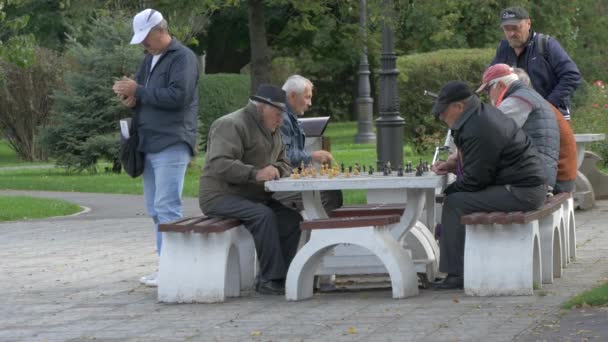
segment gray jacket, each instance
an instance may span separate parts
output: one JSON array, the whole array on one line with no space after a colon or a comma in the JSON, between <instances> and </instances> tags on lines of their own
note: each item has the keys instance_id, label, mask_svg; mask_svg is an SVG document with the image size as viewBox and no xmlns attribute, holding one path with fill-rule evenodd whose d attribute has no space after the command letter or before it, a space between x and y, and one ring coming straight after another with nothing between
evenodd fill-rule
<instances>
[{"instance_id":1,"label":"gray jacket","mask_svg":"<svg viewBox=\"0 0 608 342\"><path fill-rule=\"evenodd\" d=\"M542 96L532 89L526 86L520 81L515 81L510 86L506 93L503 101L498 107L506 114L513 117L516 122L531 139L538 151L544 168L547 179L547 184L554 187L557 173L557 165L559 157L560 143L560 133L556 118L552 109Z\"/></svg>"},{"instance_id":2,"label":"gray jacket","mask_svg":"<svg viewBox=\"0 0 608 342\"><path fill-rule=\"evenodd\" d=\"M250 102L247 106L237 111L218 118L211 126L208 137L206 157L199 184L199 204L204 213L212 208L215 199L223 195L237 195L253 201L261 202L270 199L272 194L265 191L263 182L255 181L257 171L269 165L273 165L278 168L283 178L291 173L291 166L286 158L281 135L278 130L273 133L263 126L262 118L254 103Z\"/></svg>"},{"instance_id":3,"label":"gray jacket","mask_svg":"<svg viewBox=\"0 0 608 342\"><path fill-rule=\"evenodd\" d=\"M154 153L159 152L165 148L180 142L184 142L190 147L192 156L195 153L199 103L199 64L195 55L192 51L173 38L167 50L160 58L150 73L152 55L146 54L135 75L135 80L138 85L136 92L137 103L134 109L139 115L139 122L137 127L140 141L139 150L148 153Z\"/></svg>"}]
</instances>

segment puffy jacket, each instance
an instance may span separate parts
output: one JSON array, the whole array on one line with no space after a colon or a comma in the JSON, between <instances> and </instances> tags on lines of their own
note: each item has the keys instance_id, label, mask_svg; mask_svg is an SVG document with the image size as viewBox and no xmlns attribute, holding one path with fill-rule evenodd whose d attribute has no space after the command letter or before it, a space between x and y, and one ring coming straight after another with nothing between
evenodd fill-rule
<instances>
[{"instance_id":1,"label":"puffy jacket","mask_svg":"<svg viewBox=\"0 0 608 342\"><path fill-rule=\"evenodd\" d=\"M257 171L269 165L274 165L280 172L282 177L288 176L292 168L285 156L281 134L277 131L273 133L263 126L261 114L257 110L256 105L250 102L247 106L234 112L221 117L214 121L209 130L205 163L200 177L199 192L199 203L203 212L209 211L213 204L213 200L222 195L237 195L253 201L264 201L270 199L272 193L266 192L264 188L264 182L255 181Z\"/></svg>"},{"instance_id":2,"label":"puffy jacket","mask_svg":"<svg viewBox=\"0 0 608 342\"><path fill-rule=\"evenodd\" d=\"M490 65L504 63L514 67L518 67L523 69L529 74L533 88L543 97L560 110L568 121L570 118L570 98L581 82L581 75L576 65L557 41L548 36L545 54L548 58L540 54L538 49L539 41L539 35L530 29L530 36L525 48L519 56L516 55L514 49L510 47L507 40L503 39L498 45L495 56Z\"/></svg>"},{"instance_id":3,"label":"puffy jacket","mask_svg":"<svg viewBox=\"0 0 608 342\"><path fill-rule=\"evenodd\" d=\"M507 102L511 110L515 109L519 115L525 115L522 122L518 124L531 139L539 153L547 178L547 184L553 187L555 186L560 147L560 132L555 115L549 103L544 99L534 90L526 86L520 81L515 81L510 85L498 107L500 110Z\"/></svg>"},{"instance_id":4,"label":"puffy jacket","mask_svg":"<svg viewBox=\"0 0 608 342\"><path fill-rule=\"evenodd\" d=\"M480 102L477 97L473 97L458 120L451 126L451 133L462 159L463 175L445 189L445 194L456 192L476 192L492 185L510 185L516 187L533 187L545 184L546 180L541 161L531 140L515 122L494 107Z\"/></svg>"},{"instance_id":5,"label":"puffy jacket","mask_svg":"<svg viewBox=\"0 0 608 342\"><path fill-rule=\"evenodd\" d=\"M288 104L287 109L282 115L283 117L283 123L281 127L281 133L284 145L285 143L286 154L291 164L296 167L300 166L302 162L307 166L312 162L311 154L305 150L305 140L306 138L305 133L301 127L296 115L294 114Z\"/></svg>"},{"instance_id":6,"label":"puffy jacket","mask_svg":"<svg viewBox=\"0 0 608 342\"><path fill-rule=\"evenodd\" d=\"M195 153L199 103L199 63L193 52L173 38L167 50L159 59L150 73L152 54L146 54L135 75L135 79L138 85L136 92L137 103L134 109L139 114L138 133L140 138L139 149L144 152L154 153L159 152L167 147L180 142L185 142L190 148L192 156Z\"/></svg>"}]
</instances>

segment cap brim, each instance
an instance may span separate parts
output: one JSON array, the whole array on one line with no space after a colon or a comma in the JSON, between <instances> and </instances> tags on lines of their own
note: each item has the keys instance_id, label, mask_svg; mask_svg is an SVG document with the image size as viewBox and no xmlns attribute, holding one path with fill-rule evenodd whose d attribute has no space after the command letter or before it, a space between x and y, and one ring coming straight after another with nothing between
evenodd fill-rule
<instances>
[{"instance_id":1,"label":"cap brim","mask_svg":"<svg viewBox=\"0 0 608 342\"><path fill-rule=\"evenodd\" d=\"M503 21L500 23L501 27L507 25L518 25L523 19L511 19Z\"/></svg>"},{"instance_id":2,"label":"cap brim","mask_svg":"<svg viewBox=\"0 0 608 342\"><path fill-rule=\"evenodd\" d=\"M130 44L134 44L133 45L142 43L144 41L151 29L150 27L150 29L136 33L137 34L134 34L130 42Z\"/></svg>"},{"instance_id":3,"label":"cap brim","mask_svg":"<svg viewBox=\"0 0 608 342\"><path fill-rule=\"evenodd\" d=\"M287 109L286 108L285 104L271 101L265 98L254 95L250 97L251 100L259 102L270 105L282 111L284 111Z\"/></svg>"},{"instance_id":4,"label":"cap brim","mask_svg":"<svg viewBox=\"0 0 608 342\"><path fill-rule=\"evenodd\" d=\"M479 94L486 89L486 88L488 84L488 82L484 83L482 83L480 87L475 91L478 95Z\"/></svg>"},{"instance_id":5,"label":"cap brim","mask_svg":"<svg viewBox=\"0 0 608 342\"><path fill-rule=\"evenodd\" d=\"M437 102L435 102L431 111L432 114L436 117L437 117L446 110L449 105L449 103Z\"/></svg>"}]
</instances>

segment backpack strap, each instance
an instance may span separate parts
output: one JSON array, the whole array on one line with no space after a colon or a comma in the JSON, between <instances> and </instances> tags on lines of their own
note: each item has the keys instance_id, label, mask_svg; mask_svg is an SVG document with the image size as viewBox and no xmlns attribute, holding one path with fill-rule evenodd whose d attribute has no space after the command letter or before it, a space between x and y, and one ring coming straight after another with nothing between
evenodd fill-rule
<instances>
[{"instance_id":1,"label":"backpack strap","mask_svg":"<svg viewBox=\"0 0 608 342\"><path fill-rule=\"evenodd\" d=\"M550 36L542 33L537 33L538 38L537 39L537 45L538 43L537 49L540 55L548 62L549 60L549 56L547 47Z\"/></svg>"}]
</instances>

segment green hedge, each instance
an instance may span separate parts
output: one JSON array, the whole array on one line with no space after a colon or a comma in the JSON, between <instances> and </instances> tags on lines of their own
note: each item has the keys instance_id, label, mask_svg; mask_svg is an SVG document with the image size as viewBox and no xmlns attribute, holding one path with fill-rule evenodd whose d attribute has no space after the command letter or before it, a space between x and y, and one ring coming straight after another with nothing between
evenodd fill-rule
<instances>
[{"instance_id":1,"label":"green hedge","mask_svg":"<svg viewBox=\"0 0 608 342\"><path fill-rule=\"evenodd\" d=\"M575 133L605 133L608 137L608 120L605 119L608 115L608 89L599 87L584 81L574 94L574 104L571 119L571 124ZM603 141L591 144L587 148L597 153L603 158L604 166L608 166L608 141Z\"/></svg>"},{"instance_id":2,"label":"green hedge","mask_svg":"<svg viewBox=\"0 0 608 342\"><path fill-rule=\"evenodd\" d=\"M215 119L245 106L247 102L250 92L250 79L249 75L233 74L209 74L201 76L199 89L200 93L199 124L199 150L204 151L206 147L207 135L210 126Z\"/></svg>"},{"instance_id":3,"label":"green hedge","mask_svg":"<svg viewBox=\"0 0 608 342\"><path fill-rule=\"evenodd\" d=\"M426 152L442 141L445 135L446 130L445 126L435 119L430 113L433 101L429 96L423 96L424 89L437 93L443 84L450 80L465 80L475 89L481 82L482 75L494 55L495 49L491 49L459 49L441 50L432 52L402 56L397 59L397 66L400 72L398 88L400 100L400 112L405 121L405 138L408 143L412 143L418 152Z\"/></svg>"}]
</instances>

